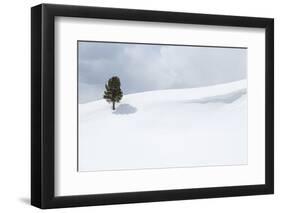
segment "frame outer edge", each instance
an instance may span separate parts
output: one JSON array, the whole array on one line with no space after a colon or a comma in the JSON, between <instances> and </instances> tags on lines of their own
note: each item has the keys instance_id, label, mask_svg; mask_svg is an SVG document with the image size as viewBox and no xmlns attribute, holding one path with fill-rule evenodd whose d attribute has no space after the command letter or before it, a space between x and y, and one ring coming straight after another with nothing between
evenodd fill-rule
<instances>
[{"instance_id":1,"label":"frame outer edge","mask_svg":"<svg viewBox=\"0 0 281 213\"><path fill-rule=\"evenodd\" d=\"M274 194L274 19L268 19L268 22L266 28L266 66L265 68L266 72L265 76L266 96L266 115L265 119L266 125L266 135L265 139L266 143L266 171L265 169L266 177L266 183L269 193Z\"/></svg>"},{"instance_id":2,"label":"frame outer edge","mask_svg":"<svg viewBox=\"0 0 281 213\"><path fill-rule=\"evenodd\" d=\"M31 205L41 208L42 204L42 172L41 174L42 168L42 161L41 144L42 142L41 137L42 131L41 106L42 108L41 99L41 92L42 84L41 80L42 76L42 70L41 68L42 60L42 7L43 6L39 5L31 8Z\"/></svg>"}]
</instances>

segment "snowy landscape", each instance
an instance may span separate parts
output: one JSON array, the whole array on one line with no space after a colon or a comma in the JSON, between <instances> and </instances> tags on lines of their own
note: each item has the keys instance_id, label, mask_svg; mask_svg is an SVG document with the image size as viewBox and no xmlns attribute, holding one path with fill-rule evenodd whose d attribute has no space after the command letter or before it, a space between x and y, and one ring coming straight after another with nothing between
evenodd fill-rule
<instances>
[{"instance_id":1,"label":"snowy landscape","mask_svg":"<svg viewBox=\"0 0 281 213\"><path fill-rule=\"evenodd\" d=\"M155 90L124 95L121 102L116 104L116 109L112 110L109 104L103 99L79 104L79 146L78 171L91 171L120 170L140 169L169 168L232 165L238 165L247 164L247 80L240 80L227 83L195 88Z\"/></svg>"}]
</instances>

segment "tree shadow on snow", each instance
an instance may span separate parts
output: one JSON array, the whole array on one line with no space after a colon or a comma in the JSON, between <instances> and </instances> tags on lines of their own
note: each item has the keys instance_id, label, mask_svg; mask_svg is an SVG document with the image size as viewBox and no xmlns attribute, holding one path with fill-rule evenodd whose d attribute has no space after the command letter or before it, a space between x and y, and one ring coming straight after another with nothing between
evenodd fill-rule
<instances>
[{"instance_id":1,"label":"tree shadow on snow","mask_svg":"<svg viewBox=\"0 0 281 213\"><path fill-rule=\"evenodd\" d=\"M123 115L136 113L137 112L137 108L129 104L120 104L113 113L114 114L119 114Z\"/></svg>"}]
</instances>

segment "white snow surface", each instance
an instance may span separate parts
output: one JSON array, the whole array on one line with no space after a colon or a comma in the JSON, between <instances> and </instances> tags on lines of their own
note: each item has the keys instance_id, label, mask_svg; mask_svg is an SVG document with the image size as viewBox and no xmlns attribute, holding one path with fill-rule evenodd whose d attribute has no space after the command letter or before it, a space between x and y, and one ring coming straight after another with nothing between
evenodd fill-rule
<instances>
[{"instance_id":1,"label":"white snow surface","mask_svg":"<svg viewBox=\"0 0 281 213\"><path fill-rule=\"evenodd\" d=\"M246 80L206 87L181 89L161 90L125 95L113 112L111 105L104 100L99 100L84 104L79 104L79 112L78 171L94 171L165 168L234 165L247 164L247 84Z\"/></svg>"}]
</instances>

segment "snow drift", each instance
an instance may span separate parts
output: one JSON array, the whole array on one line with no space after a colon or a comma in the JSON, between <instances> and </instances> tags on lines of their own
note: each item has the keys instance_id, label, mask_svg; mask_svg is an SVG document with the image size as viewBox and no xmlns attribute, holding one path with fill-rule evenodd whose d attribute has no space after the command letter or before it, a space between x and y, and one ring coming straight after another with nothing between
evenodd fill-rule
<instances>
[{"instance_id":1,"label":"snow drift","mask_svg":"<svg viewBox=\"0 0 281 213\"><path fill-rule=\"evenodd\" d=\"M247 164L247 84L245 80L201 88L175 89L154 91L125 95L120 103L116 105L116 110L112 112L111 105L104 100L100 100L84 104L79 104L79 144L78 166L79 171L93 171L154 168L189 167L206 166L235 165Z\"/></svg>"}]
</instances>

